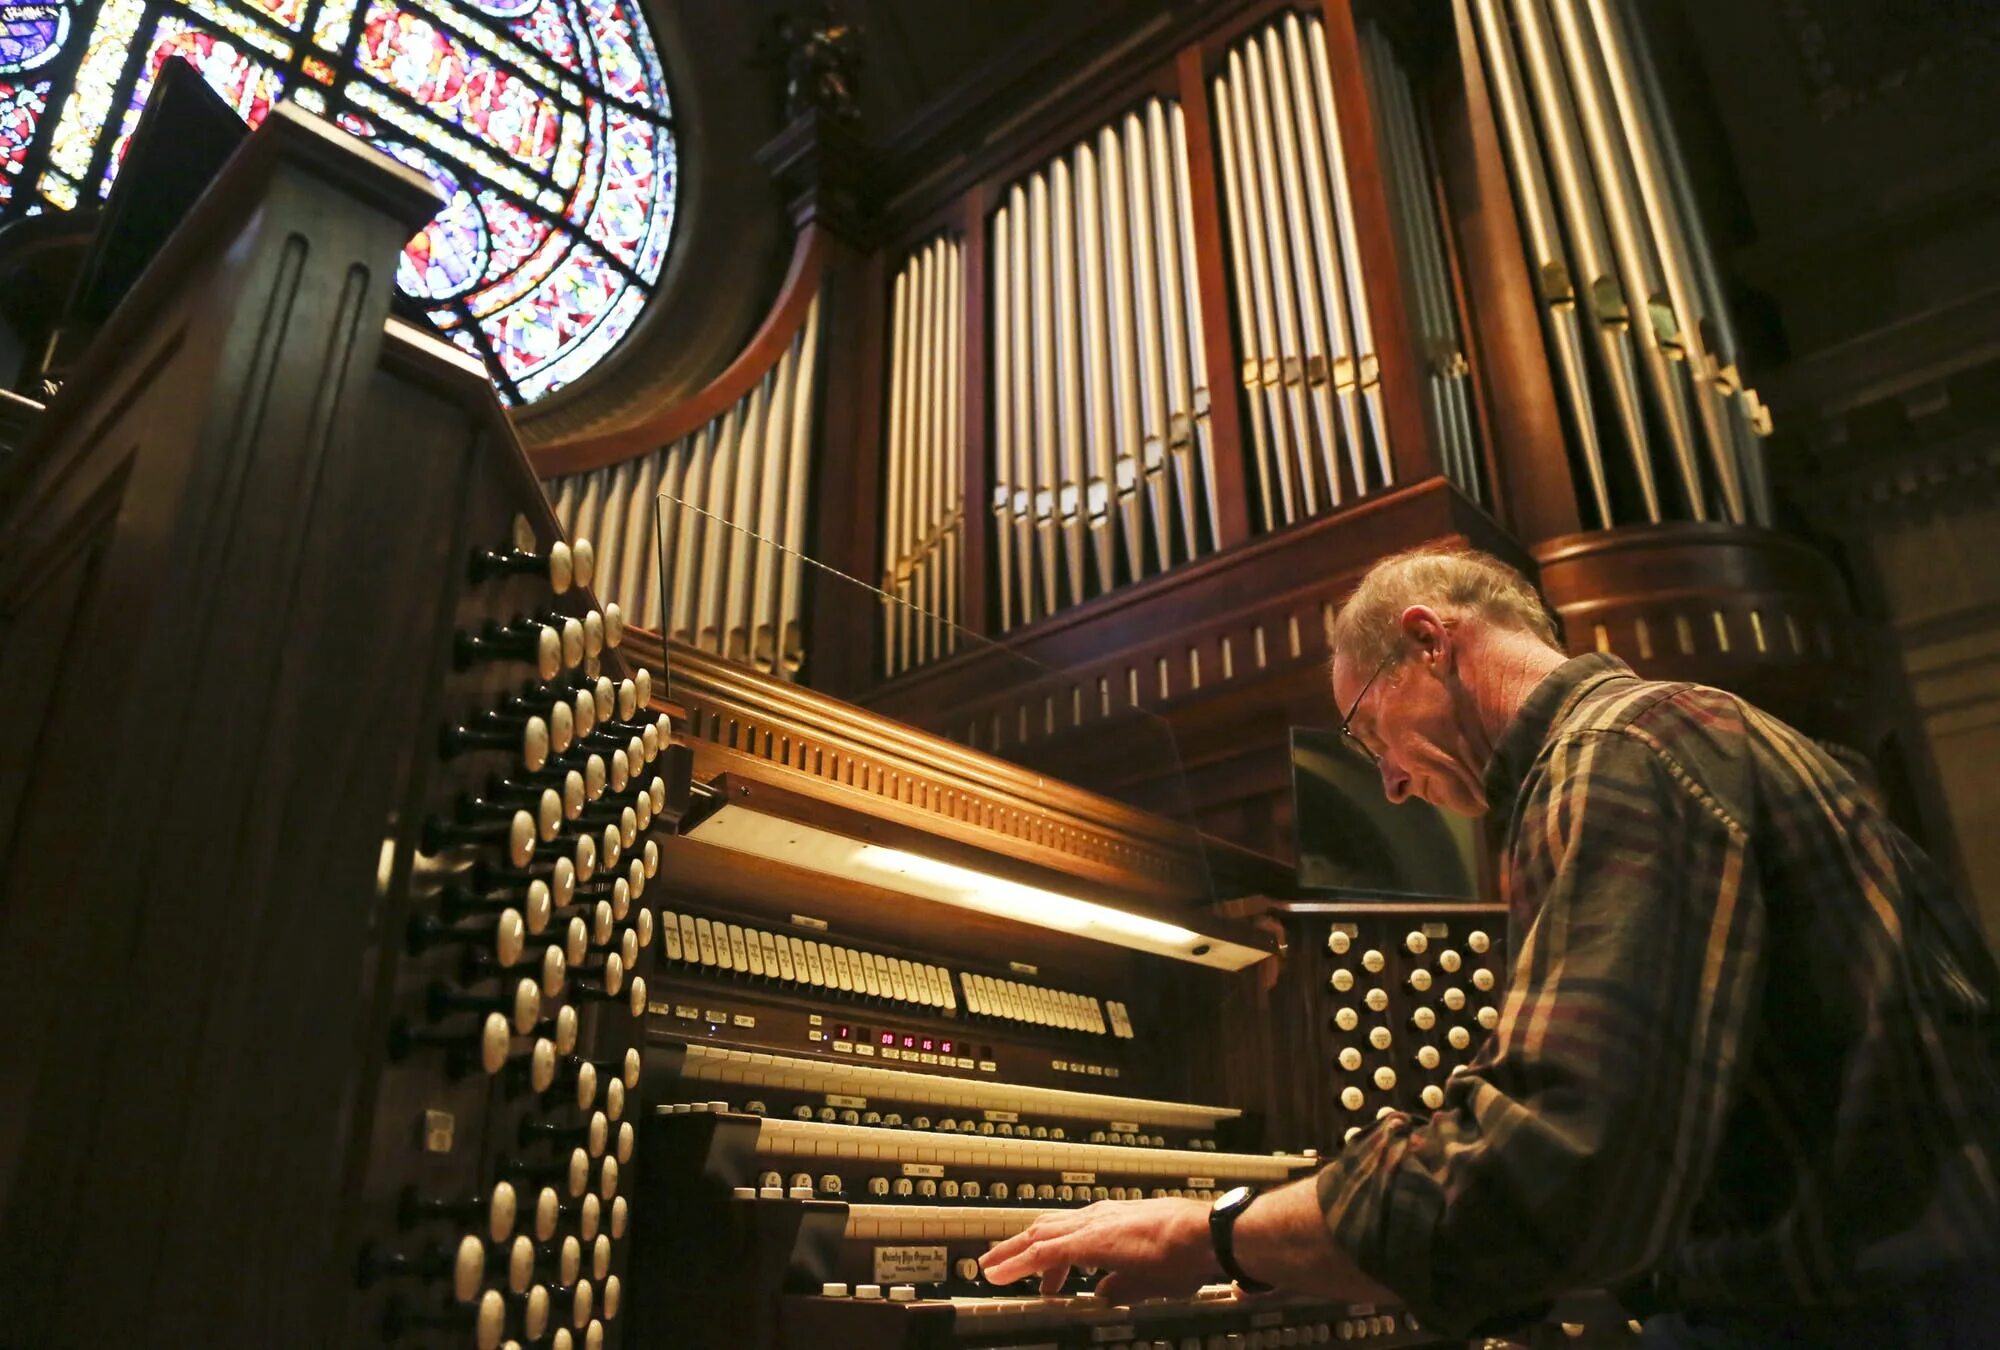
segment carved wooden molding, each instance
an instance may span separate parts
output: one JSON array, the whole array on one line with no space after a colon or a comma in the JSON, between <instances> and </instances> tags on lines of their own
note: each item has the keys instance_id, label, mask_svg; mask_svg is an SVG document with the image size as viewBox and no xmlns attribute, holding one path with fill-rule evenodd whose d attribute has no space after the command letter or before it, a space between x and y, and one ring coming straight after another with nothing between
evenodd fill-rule
<instances>
[{"instance_id":1,"label":"carved wooden molding","mask_svg":"<svg viewBox=\"0 0 2000 1350\"><path fill-rule=\"evenodd\" d=\"M1045 866L1077 873L1115 869L1144 891L1185 901L1207 900L1210 889L1199 840L1184 827L920 731L891 719L779 680L676 642L664 653L673 704L685 717L685 734L696 750L696 777L706 780L730 771L771 778L773 769L870 795L905 812L922 813L961 832L967 827L1011 841L1011 852L1026 850ZM626 643L641 664L661 665L659 639L645 632L631 632Z\"/></svg>"}]
</instances>

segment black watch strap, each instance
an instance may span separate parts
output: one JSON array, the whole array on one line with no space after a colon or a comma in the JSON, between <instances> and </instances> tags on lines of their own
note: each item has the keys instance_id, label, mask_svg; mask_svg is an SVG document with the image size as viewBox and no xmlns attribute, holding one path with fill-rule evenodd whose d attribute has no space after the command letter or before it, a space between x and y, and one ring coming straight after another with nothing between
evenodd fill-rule
<instances>
[{"instance_id":1,"label":"black watch strap","mask_svg":"<svg viewBox=\"0 0 2000 1350\"><path fill-rule=\"evenodd\" d=\"M1260 1193L1257 1187L1244 1186L1235 1188L1221 1197L1212 1205L1209 1216L1209 1225L1212 1247L1222 1270L1244 1291L1254 1293L1270 1292L1274 1287L1247 1274L1235 1259L1233 1232L1236 1219Z\"/></svg>"}]
</instances>

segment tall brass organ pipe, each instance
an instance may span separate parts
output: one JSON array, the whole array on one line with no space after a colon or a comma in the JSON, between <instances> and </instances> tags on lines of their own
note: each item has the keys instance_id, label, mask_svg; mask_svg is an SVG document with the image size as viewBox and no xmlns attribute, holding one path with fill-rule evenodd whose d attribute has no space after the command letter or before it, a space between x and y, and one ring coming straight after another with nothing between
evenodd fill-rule
<instances>
[{"instance_id":1,"label":"tall brass organ pipe","mask_svg":"<svg viewBox=\"0 0 2000 1350\"><path fill-rule=\"evenodd\" d=\"M1378 113L1382 163L1387 173L1389 202L1415 308L1413 327L1426 365L1426 402L1432 434L1444 473L1475 501L1483 501L1469 365L1464 353L1443 230L1438 216L1433 155L1409 80L1386 37L1372 23L1363 29L1363 56Z\"/></svg>"},{"instance_id":2,"label":"tall brass organ pipe","mask_svg":"<svg viewBox=\"0 0 2000 1350\"><path fill-rule=\"evenodd\" d=\"M1662 519L1666 515L1763 524L1771 517L1761 438L1769 432L1769 416L1737 372L1738 349L1716 269L1636 17L1625 0L1473 0L1488 80L1543 307L1547 340L1586 476L1588 516L1600 527ZM1591 371L1609 395L1609 409L1594 406ZM1672 485L1671 499L1659 483L1662 467Z\"/></svg>"},{"instance_id":3,"label":"tall brass organ pipe","mask_svg":"<svg viewBox=\"0 0 2000 1350\"><path fill-rule=\"evenodd\" d=\"M1392 476L1375 349L1322 21L1289 13L1232 46L1213 86L1213 105L1251 437L1252 464L1262 529L1276 529L1390 484Z\"/></svg>"},{"instance_id":4,"label":"tall brass organ pipe","mask_svg":"<svg viewBox=\"0 0 2000 1350\"><path fill-rule=\"evenodd\" d=\"M773 674L794 675L803 665L802 574L816 394L819 304L815 298L794 341L764 378L731 408L696 431L654 452L599 469L557 478L544 484L569 535L596 539L599 599L617 602L633 623Z\"/></svg>"},{"instance_id":5,"label":"tall brass organ pipe","mask_svg":"<svg viewBox=\"0 0 2000 1350\"><path fill-rule=\"evenodd\" d=\"M963 558L963 409L964 341L963 244L957 237L941 235L912 251L895 277L891 299L890 370L884 507L883 656L885 673L894 674L957 650L960 578Z\"/></svg>"},{"instance_id":6,"label":"tall brass organ pipe","mask_svg":"<svg viewBox=\"0 0 2000 1350\"><path fill-rule=\"evenodd\" d=\"M1196 288L1185 127L1178 103L1153 98L1009 187L991 220L992 495L1001 625L1008 630L1211 550L1216 528L1208 384Z\"/></svg>"}]
</instances>

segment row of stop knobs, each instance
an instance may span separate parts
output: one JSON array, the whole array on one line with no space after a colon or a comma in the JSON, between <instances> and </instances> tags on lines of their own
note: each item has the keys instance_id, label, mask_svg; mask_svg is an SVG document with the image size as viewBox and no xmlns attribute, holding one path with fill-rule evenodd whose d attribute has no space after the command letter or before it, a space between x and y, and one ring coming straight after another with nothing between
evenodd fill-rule
<instances>
[{"instance_id":1,"label":"row of stop knobs","mask_svg":"<svg viewBox=\"0 0 2000 1350\"><path fill-rule=\"evenodd\" d=\"M492 756L498 766L479 789L424 825L423 852L468 861L449 865L433 907L411 919L405 940L411 953L457 949L456 971L423 990L421 1012L398 1022L391 1035L394 1056L441 1049L447 1077L489 1074L512 1096L536 1095L539 1112L520 1120L514 1142L523 1152L499 1163L500 1176L484 1194L453 1200L405 1192L399 1218L408 1231L442 1221L458 1229L454 1237L369 1247L360 1258L363 1282L398 1278L447 1286L441 1293L391 1299L383 1328L391 1336L444 1331L486 1350L510 1344L600 1347L623 1298L611 1248L630 1220L619 1169L631 1161L636 1135L625 1110L641 1068L636 1049L608 1062L578 1054L579 1002L609 1002L643 1015L647 993L636 964L654 939L654 913L640 900L661 863L657 844L643 836L669 805L670 724L651 712L652 680L646 670L617 682L600 672L600 657L623 640L623 622L614 604L579 618L557 613L529 615L459 635L454 653L459 667L532 665L534 677L493 706L439 734L442 757ZM476 555L473 576L537 572L558 592L589 581L590 546L580 543Z\"/></svg>"},{"instance_id":2,"label":"row of stop knobs","mask_svg":"<svg viewBox=\"0 0 2000 1350\"><path fill-rule=\"evenodd\" d=\"M1461 983L1442 983L1463 978L1478 995L1491 995L1497 986L1496 975L1484 961L1492 950L1490 935L1476 930L1466 935L1463 944L1474 963L1468 971L1466 958L1457 948L1440 946L1440 939L1419 929L1410 931L1403 941L1404 961L1418 961L1401 982L1407 998L1438 1002L1419 1002L1406 1016L1408 1030L1422 1041L1409 1057L1420 1071L1433 1072L1443 1067L1444 1053L1430 1038L1441 1035L1445 1046L1462 1056L1471 1052L1476 1040L1473 1026L1485 1032L1498 1024L1498 1008L1484 1002L1475 1008ZM1337 1033L1361 1033L1364 1014L1386 1015L1390 1006L1389 988L1378 980L1387 973L1391 958L1382 947L1358 948L1357 936L1338 924L1329 931L1326 951L1341 962L1327 977L1328 988L1337 996L1359 997L1359 1007L1343 1002L1332 1015L1331 1029ZM1379 1063L1360 1081L1351 1081L1341 1088L1338 1102L1348 1112L1361 1112L1368 1106L1368 1087L1385 1094L1397 1089L1401 1076L1393 1063ZM1363 1047L1348 1043L1337 1054L1337 1065L1348 1074L1362 1075L1367 1068ZM1388 1024L1379 1023L1365 1029L1366 1047L1387 1054L1398 1040ZM1417 1097L1424 1109L1435 1110L1443 1106L1444 1089L1437 1081L1424 1084ZM1381 1103L1374 1113L1379 1117L1391 1113L1395 1107ZM1359 964L1360 975L1346 962L1351 958ZM1345 1132L1350 1138L1360 1130L1356 1125ZM1427 957L1436 969L1420 963Z\"/></svg>"}]
</instances>

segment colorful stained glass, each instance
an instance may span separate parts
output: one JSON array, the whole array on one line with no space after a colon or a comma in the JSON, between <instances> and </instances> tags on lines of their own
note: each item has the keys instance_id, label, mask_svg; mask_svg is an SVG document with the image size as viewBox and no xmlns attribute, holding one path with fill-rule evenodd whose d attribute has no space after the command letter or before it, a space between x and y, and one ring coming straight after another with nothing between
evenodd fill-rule
<instances>
[{"instance_id":1,"label":"colorful stained glass","mask_svg":"<svg viewBox=\"0 0 2000 1350\"><path fill-rule=\"evenodd\" d=\"M524 41L571 72L582 71L582 65L575 33L564 15L561 0L539 0L511 25L512 31Z\"/></svg>"},{"instance_id":2,"label":"colorful stained glass","mask_svg":"<svg viewBox=\"0 0 2000 1350\"><path fill-rule=\"evenodd\" d=\"M31 71L53 59L61 50L69 34L71 22L69 7L60 0L40 0L34 3L11 3L0 5L0 75L14 75Z\"/></svg>"},{"instance_id":3,"label":"colorful stained glass","mask_svg":"<svg viewBox=\"0 0 2000 1350\"><path fill-rule=\"evenodd\" d=\"M34 85L18 86L0 83L0 203L12 198L15 178L24 168L35 129L44 110L51 84L46 81Z\"/></svg>"},{"instance_id":4,"label":"colorful stained glass","mask_svg":"<svg viewBox=\"0 0 2000 1350\"><path fill-rule=\"evenodd\" d=\"M73 178L86 173L109 110L119 76L130 61L132 44L145 11L143 0L104 0L53 134L49 160L57 169ZM68 209L75 204L73 187L70 203L56 202Z\"/></svg>"},{"instance_id":5,"label":"colorful stained glass","mask_svg":"<svg viewBox=\"0 0 2000 1350\"><path fill-rule=\"evenodd\" d=\"M0 0L0 221L48 207L73 210L87 194L79 183L107 192L120 164L126 140L165 59L185 58L253 125L281 98L333 121L426 175L448 203L407 245L398 270L398 287L425 302L435 323L464 352L490 363L504 398L531 401L577 379L606 355L637 321L660 274L672 229L677 161L663 72L636 0L96 0ZM7 78L48 63L87 26L83 53L66 85ZM309 25L315 55L298 55L296 35Z\"/></svg>"},{"instance_id":6,"label":"colorful stained glass","mask_svg":"<svg viewBox=\"0 0 2000 1350\"><path fill-rule=\"evenodd\" d=\"M314 24L314 44L325 51L338 54L343 50L350 33L358 0L323 0Z\"/></svg>"},{"instance_id":7,"label":"colorful stained glass","mask_svg":"<svg viewBox=\"0 0 2000 1350\"><path fill-rule=\"evenodd\" d=\"M168 59L185 59L253 127L261 122L281 95L282 79L276 70L243 54L232 44L171 15L162 17L156 25L152 45L134 87L100 185L100 193L108 193L122 159L126 143L162 66Z\"/></svg>"},{"instance_id":8,"label":"colorful stained glass","mask_svg":"<svg viewBox=\"0 0 2000 1350\"><path fill-rule=\"evenodd\" d=\"M307 0L244 0L266 12L289 28L296 30L300 27L308 7Z\"/></svg>"},{"instance_id":9,"label":"colorful stained glass","mask_svg":"<svg viewBox=\"0 0 2000 1350\"><path fill-rule=\"evenodd\" d=\"M381 149L427 176L447 199L447 206L406 244L397 279L405 293L432 300L445 300L463 293L486 274L489 254L485 221L472 192L451 171L419 149L398 143L377 141Z\"/></svg>"}]
</instances>

